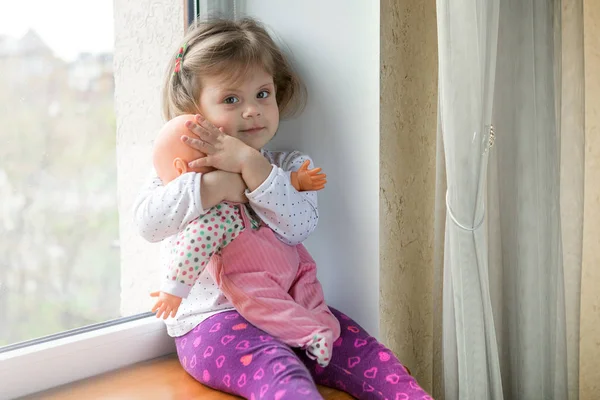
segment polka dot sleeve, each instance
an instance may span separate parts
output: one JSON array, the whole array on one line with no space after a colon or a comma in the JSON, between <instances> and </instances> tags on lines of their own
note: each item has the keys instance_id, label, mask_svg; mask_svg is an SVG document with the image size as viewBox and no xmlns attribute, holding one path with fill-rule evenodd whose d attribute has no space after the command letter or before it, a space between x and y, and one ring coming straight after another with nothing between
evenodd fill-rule
<instances>
[{"instance_id":1,"label":"polka dot sleeve","mask_svg":"<svg viewBox=\"0 0 600 400\"><path fill-rule=\"evenodd\" d=\"M170 182L165 187L154 171L139 194L133 207L134 221L140 235L145 239L151 242L159 242L181 231L191 221L206 213L202 208L200 197L201 174L195 173L186 173Z\"/></svg>"},{"instance_id":2,"label":"polka dot sleeve","mask_svg":"<svg viewBox=\"0 0 600 400\"><path fill-rule=\"evenodd\" d=\"M190 222L186 228L177 236L177 240L171 251L167 272L161 285L161 291L185 298L205 268L213 254L221 250L236 238L244 229L241 213L239 206L223 203L214 207L201 217Z\"/></svg>"},{"instance_id":3,"label":"polka dot sleeve","mask_svg":"<svg viewBox=\"0 0 600 400\"><path fill-rule=\"evenodd\" d=\"M264 156L274 165L271 173L265 181L256 189L252 192L247 192L246 195L252 208L262 221L270 227L282 242L293 245L303 242L316 228L318 220L317 193L313 191L299 192L290 184L290 173L299 169L305 159L310 161L310 168L314 168L312 161L309 157L298 152L275 152L263 151Z\"/></svg>"}]
</instances>

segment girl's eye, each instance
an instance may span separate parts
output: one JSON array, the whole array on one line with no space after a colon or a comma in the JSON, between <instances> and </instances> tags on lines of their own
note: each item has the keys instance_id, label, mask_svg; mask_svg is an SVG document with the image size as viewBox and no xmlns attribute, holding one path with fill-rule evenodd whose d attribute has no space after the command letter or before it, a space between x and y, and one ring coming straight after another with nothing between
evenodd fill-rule
<instances>
[{"instance_id":1,"label":"girl's eye","mask_svg":"<svg viewBox=\"0 0 600 400\"><path fill-rule=\"evenodd\" d=\"M257 98L261 99L265 99L265 98L269 97L270 93L267 90L263 90L257 94Z\"/></svg>"},{"instance_id":2,"label":"girl's eye","mask_svg":"<svg viewBox=\"0 0 600 400\"><path fill-rule=\"evenodd\" d=\"M239 100L239 99L233 96L231 96L224 99L224 101L225 104L234 104L240 101Z\"/></svg>"}]
</instances>

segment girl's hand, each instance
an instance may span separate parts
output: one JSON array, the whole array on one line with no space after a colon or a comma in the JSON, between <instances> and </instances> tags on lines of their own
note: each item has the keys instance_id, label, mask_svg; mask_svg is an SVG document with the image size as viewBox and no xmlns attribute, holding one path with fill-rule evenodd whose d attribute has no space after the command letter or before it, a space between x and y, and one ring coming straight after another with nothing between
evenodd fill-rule
<instances>
[{"instance_id":1,"label":"girl's hand","mask_svg":"<svg viewBox=\"0 0 600 400\"><path fill-rule=\"evenodd\" d=\"M160 291L156 291L149 294L152 297L158 297L157 301L152 309L153 314L155 312L157 318L161 318L166 319L170 316L174 318L183 298L176 296Z\"/></svg>"},{"instance_id":2,"label":"girl's hand","mask_svg":"<svg viewBox=\"0 0 600 400\"><path fill-rule=\"evenodd\" d=\"M207 155L205 157L189 162L189 166L193 168L200 167L212 167L221 170L234 173L241 173L243 165L247 158L251 157L256 151L237 138L225 134L222 129L218 129L208 121L202 115L197 115L194 121L189 121L185 124L188 129L201 139L196 139L185 136L182 137L182 141L189 146Z\"/></svg>"}]
</instances>

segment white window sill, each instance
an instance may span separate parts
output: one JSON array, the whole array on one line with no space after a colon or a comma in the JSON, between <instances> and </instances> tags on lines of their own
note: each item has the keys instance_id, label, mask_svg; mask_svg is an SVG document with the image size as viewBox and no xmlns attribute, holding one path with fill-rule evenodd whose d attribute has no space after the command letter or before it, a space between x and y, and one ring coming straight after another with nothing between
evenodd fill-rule
<instances>
[{"instance_id":1,"label":"white window sill","mask_svg":"<svg viewBox=\"0 0 600 400\"><path fill-rule=\"evenodd\" d=\"M52 388L137 363L175 352L174 340L167 335L164 323L152 315L144 318L97 329L91 331L8 351L0 354L0 399L12 399Z\"/></svg>"}]
</instances>

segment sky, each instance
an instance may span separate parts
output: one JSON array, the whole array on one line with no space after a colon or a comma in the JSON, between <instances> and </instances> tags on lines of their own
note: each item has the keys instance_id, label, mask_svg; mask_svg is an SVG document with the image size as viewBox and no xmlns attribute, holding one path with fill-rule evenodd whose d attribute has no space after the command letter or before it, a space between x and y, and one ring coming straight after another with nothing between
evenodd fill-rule
<instances>
[{"instance_id":1,"label":"sky","mask_svg":"<svg viewBox=\"0 0 600 400\"><path fill-rule=\"evenodd\" d=\"M112 52L114 48L114 33L113 0L0 0L0 35L6 35L19 38L30 29L34 29L50 47L57 56L69 61L82 52Z\"/></svg>"}]
</instances>

